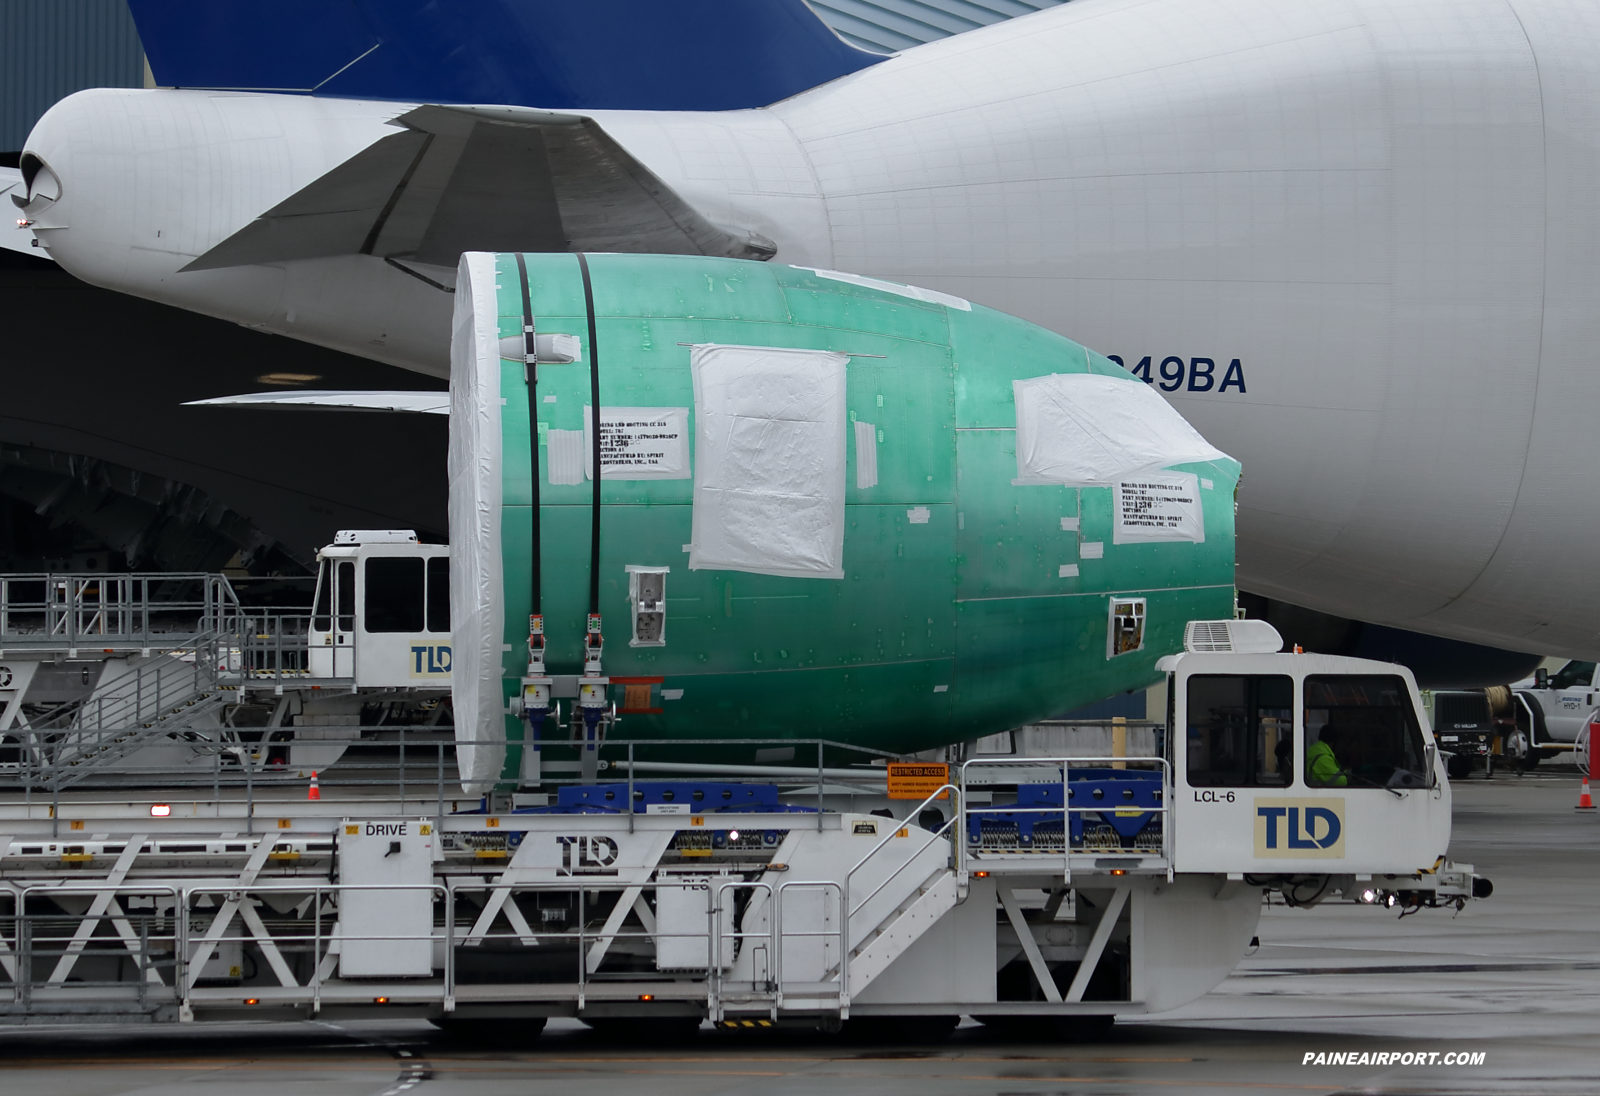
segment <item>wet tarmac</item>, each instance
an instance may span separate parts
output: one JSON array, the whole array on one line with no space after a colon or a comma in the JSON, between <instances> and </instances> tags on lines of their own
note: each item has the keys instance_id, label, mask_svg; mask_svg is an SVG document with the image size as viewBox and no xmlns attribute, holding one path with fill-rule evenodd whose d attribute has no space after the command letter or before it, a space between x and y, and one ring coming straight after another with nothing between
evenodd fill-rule
<instances>
[{"instance_id":1,"label":"wet tarmac","mask_svg":"<svg viewBox=\"0 0 1600 1096\"><path fill-rule=\"evenodd\" d=\"M1571 768L1551 769L1527 776L1504 775L1457 784L1453 859L1472 863L1496 882L1495 895L1460 912L1426 911L1399 920L1393 911L1347 905L1263 911L1259 946L1214 993L1176 1012L1119 1023L1113 1030L1074 1040L1031 1040L968 1022L940 1043L818 1035L731 1035L706 1028L667 1047L605 1039L575 1021L553 1021L539 1041L513 1049L467 1044L419 1023L329 1023L140 1027L0 1028L0 1096L175 1096L214 1091L230 1096L493 1096L501 1094L759 1096L882 1094L886 1096L999 1096L1253 1091L1411 1093L1600 1093L1600 818L1574 813L1578 782ZM1326 1064L1335 1054L1351 1056L1356 1064Z\"/></svg>"}]
</instances>

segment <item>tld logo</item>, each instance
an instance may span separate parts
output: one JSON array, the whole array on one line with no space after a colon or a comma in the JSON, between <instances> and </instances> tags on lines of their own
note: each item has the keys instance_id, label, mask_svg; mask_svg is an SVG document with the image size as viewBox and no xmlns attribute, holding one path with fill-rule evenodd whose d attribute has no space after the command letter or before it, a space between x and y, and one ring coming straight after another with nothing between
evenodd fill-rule
<instances>
[{"instance_id":1,"label":"tld logo","mask_svg":"<svg viewBox=\"0 0 1600 1096\"><path fill-rule=\"evenodd\" d=\"M1343 799L1259 799L1254 800L1255 814L1254 855L1259 858L1343 858Z\"/></svg>"},{"instance_id":2,"label":"tld logo","mask_svg":"<svg viewBox=\"0 0 1600 1096\"><path fill-rule=\"evenodd\" d=\"M565 876L584 875L613 876L620 874L615 866L620 849L613 839L605 836L559 836L555 839L561 846L561 864L556 873Z\"/></svg>"},{"instance_id":3,"label":"tld logo","mask_svg":"<svg viewBox=\"0 0 1600 1096\"><path fill-rule=\"evenodd\" d=\"M449 645L417 643L409 646L411 660L410 677L432 677L450 674L452 661L452 649Z\"/></svg>"}]
</instances>

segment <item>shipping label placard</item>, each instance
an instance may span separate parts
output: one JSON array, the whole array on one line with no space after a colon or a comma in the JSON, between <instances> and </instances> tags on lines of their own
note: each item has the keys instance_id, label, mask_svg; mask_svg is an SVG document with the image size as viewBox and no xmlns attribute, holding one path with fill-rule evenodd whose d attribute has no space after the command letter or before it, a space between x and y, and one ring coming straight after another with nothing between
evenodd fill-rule
<instances>
[{"instance_id":1,"label":"shipping label placard","mask_svg":"<svg viewBox=\"0 0 1600 1096\"><path fill-rule=\"evenodd\" d=\"M684 407L620 407L602 406L600 415L602 479L625 480L657 480L686 479L691 477L688 435L688 409ZM592 407L585 406L584 446L586 474L593 478Z\"/></svg>"},{"instance_id":2,"label":"shipping label placard","mask_svg":"<svg viewBox=\"0 0 1600 1096\"><path fill-rule=\"evenodd\" d=\"M1204 542L1204 523L1197 476L1189 473L1158 473L1129 477L1113 484L1113 542L1117 544L1170 541Z\"/></svg>"}]
</instances>

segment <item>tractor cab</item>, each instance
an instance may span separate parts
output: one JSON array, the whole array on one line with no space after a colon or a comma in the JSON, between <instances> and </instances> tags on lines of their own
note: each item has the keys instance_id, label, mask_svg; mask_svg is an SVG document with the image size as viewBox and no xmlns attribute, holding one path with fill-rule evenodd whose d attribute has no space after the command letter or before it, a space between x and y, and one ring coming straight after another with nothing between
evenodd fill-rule
<instances>
[{"instance_id":1,"label":"tractor cab","mask_svg":"<svg viewBox=\"0 0 1600 1096\"><path fill-rule=\"evenodd\" d=\"M1408 669L1395 664L1316 654L1280 653L1281 638L1265 621L1195 621L1186 628L1185 651L1157 664L1169 673L1169 722L1166 749L1174 780L1174 859L1177 870L1187 872L1348 874L1407 873L1430 869L1447 850L1450 831L1450 792L1416 684Z\"/></svg>"},{"instance_id":2,"label":"tractor cab","mask_svg":"<svg viewBox=\"0 0 1600 1096\"><path fill-rule=\"evenodd\" d=\"M345 530L318 553L317 582L308 634L310 677L349 681L358 688L412 688L448 690L452 661L448 545L421 544L415 532L403 530Z\"/></svg>"}]
</instances>

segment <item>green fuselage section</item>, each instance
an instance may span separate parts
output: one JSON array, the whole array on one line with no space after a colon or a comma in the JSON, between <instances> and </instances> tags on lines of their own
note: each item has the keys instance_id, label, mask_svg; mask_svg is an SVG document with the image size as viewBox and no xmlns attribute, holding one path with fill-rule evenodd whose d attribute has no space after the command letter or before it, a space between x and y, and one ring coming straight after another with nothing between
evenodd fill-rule
<instances>
[{"instance_id":1,"label":"green fuselage section","mask_svg":"<svg viewBox=\"0 0 1600 1096\"><path fill-rule=\"evenodd\" d=\"M877 431L877 484L857 489L855 444L848 447L842 580L689 569L694 480L603 480L599 569L607 675L635 681L610 687L623 716L611 736L630 739L692 738L829 739L895 752L915 751L998 732L1152 683L1156 658L1180 649L1186 621L1232 616L1236 462L1172 466L1203 477L1204 542L1114 544L1110 486L1017 485L1015 380L1057 373L1097 373L1138 383L1116 364L1036 325L976 305L964 310L776 264L668 256L590 255L601 406L693 408L691 344L798 347L846 352L848 415ZM539 558L549 674L581 674L590 582L592 483L551 485L548 430L583 430L591 388L589 321L576 257L569 254L526 255L536 330L579 336L585 349L580 362L537 366ZM516 694L524 669L533 558L529 403L523 362L501 360L506 697ZM628 565L667 567L665 646L629 647ZM1147 599L1142 649L1109 657L1108 619L1113 595ZM514 255L497 256L500 335L520 336L524 314ZM507 715L507 740L521 741L526 724ZM1104 546L1099 559L1081 552L1085 542ZM511 749L506 773L516 773L520 751Z\"/></svg>"}]
</instances>

